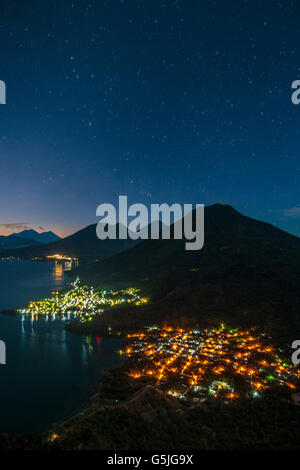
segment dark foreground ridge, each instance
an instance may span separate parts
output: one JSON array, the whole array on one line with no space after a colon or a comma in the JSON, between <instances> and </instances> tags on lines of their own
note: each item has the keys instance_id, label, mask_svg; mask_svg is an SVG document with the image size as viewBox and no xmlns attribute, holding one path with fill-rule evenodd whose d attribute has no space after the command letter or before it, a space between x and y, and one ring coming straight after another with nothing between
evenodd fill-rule
<instances>
[{"instance_id":1,"label":"dark foreground ridge","mask_svg":"<svg viewBox=\"0 0 300 470\"><path fill-rule=\"evenodd\" d=\"M93 398L89 407L83 412L47 433L37 436L26 435L16 438L6 435L0 435L0 449L77 450L180 450L197 449L201 450L240 449L299 449L300 437L299 423L300 409L290 400L283 400L279 397L267 396L261 400L242 400L229 404L224 404L212 400L202 404L185 404L172 397L164 395L158 388L143 382L138 383L125 374L123 368L103 372L101 383L101 389Z\"/></svg>"}]
</instances>

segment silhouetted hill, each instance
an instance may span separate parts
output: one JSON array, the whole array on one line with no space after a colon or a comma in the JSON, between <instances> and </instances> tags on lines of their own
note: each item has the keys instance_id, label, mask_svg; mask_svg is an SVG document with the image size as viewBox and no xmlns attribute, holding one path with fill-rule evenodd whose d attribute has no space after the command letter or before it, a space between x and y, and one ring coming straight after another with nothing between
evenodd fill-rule
<instances>
[{"instance_id":1,"label":"silhouetted hill","mask_svg":"<svg viewBox=\"0 0 300 470\"><path fill-rule=\"evenodd\" d=\"M63 423L57 424L50 430L38 435L25 435L13 436L6 434L0 434L0 448L6 450L50 450L54 451L69 450L101 450L112 453L112 449L118 453L120 449L130 451L142 450L168 452L176 455L180 449L190 455L191 449L204 451L211 450L298 450L300 446L300 430L298 425L300 417L300 407L293 404L288 392L286 396L264 393L264 397L259 399L241 398L228 403L211 398L204 402L188 402L176 399L164 393L156 386L152 386L143 379L136 380L129 378L126 368L106 369L101 375L100 389L93 397L88 407Z\"/></svg>"},{"instance_id":2,"label":"silhouetted hill","mask_svg":"<svg viewBox=\"0 0 300 470\"><path fill-rule=\"evenodd\" d=\"M77 271L86 279L95 282L124 282L147 281L150 277L155 276L155 283L160 278L175 274L176 278L178 270L183 271L193 269L192 273L201 272L206 278L211 270L215 271L216 267L228 270L229 266L237 266L242 267L243 263L267 261L273 263L277 260L288 262L293 261L286 256L293 256L296 250L300 257L300 239L264 222L258 221L242 215L232 207L216 204L205 209L205 236L204 249L197 251L185 251L185 240L147 240L143 241L131 249L104 261L85 266ZM178 278L176 282L181 282Z\"/></svg>"},{"instance_id":3,"label":"silhouetted hill","mask_svg":"<svg viewBox=\"0 0 300 470\"><path fill-rule=\"evenodd\" d=\"M151 294L153 304L137 309L128 307L114 311L109 311L88 328L95 331L104 330L108 319L111 325L128 327L141 326L146 323L168 321L179 323L201 321L209 323L228 321L246 325L259 325L264 329L275 332L296 334L300 327L300 239L264 222L258 221L241 214L232 207L216 204L205 209L205 236L204 249L197 251L185 251L184 246L185 240L147 240L124 252L98 263L85 266L72 272L90 283L108 286L139 285Z\"/></svg>"},{"instance_id":4,"label":"silhouetted hill","mask_svg":"<svg viewBox=\"0 0 300 470\"><path fill-rule=\"evenodd\" d=\"M39 258L43 258L50 255L60 254L75 258L79 258L79 260L83 262L106 258L122 251L134 245L136 241L130 239L126 240L109 240L99 240L96 235L96 224L93 224L65 238L55 242L27 248L15 250L7 250L3 253L8 256L13 256L25 259L30 259L35 257Z\"/></svg>"},{"instance_id":5,"label":"silhouetted hill","mask_svg":"<svg viewBox=\"0 0 300 470\"><path fill-rule=\"evenodd\" d=\"M28 230L24 230L20 232L12 234L12 235L26 239L33 240L37 242L46 244L60 240L61 238L53 232L51 231L46 232L42 232L40 233L34 230L30 229Z\"/></svg>"}]
</instances>

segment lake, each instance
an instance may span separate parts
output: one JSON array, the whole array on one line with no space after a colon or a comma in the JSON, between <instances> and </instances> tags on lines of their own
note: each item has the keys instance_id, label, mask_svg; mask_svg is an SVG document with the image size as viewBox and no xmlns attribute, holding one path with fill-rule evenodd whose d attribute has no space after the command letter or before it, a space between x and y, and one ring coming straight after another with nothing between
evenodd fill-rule
<instances>
[{"instance_id":1,"label":"lake","mask_svg":"<svg viewBox=\"0 0 300 470\"><path fill-rule=\"evenodd\" d=\"M34 320L20 315L0 315L0 339L6 343L6 365L0 365L0 431L16 434L28 432L35 433L43 431L50 427L53 423L62 421L80 409L97 390L101 370L120 364L120 359L117 352L122 346L122 340L72 334L65 331L65 321L58 319L47 321L43 319ZM11 309L23 305L30 300L37 300L49 295L54 290L61 290L68 281L63 265L44 262L0 261L0 310Z\"/></svg>"}]
</instances>

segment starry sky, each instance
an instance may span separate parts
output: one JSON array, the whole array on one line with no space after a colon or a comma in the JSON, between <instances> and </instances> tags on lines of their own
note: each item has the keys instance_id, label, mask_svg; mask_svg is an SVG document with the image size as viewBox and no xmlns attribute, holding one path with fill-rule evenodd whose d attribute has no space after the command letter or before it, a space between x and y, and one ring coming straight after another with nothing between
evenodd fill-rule
<instances>
[{"instance_id":1,"label":"starry sky","mask_svg":"<svg viewBox=\"0 0 300 470\"><path fill-rule=\"evenodd\" d=\"M298 2L243 0L224 1L188 0L118 0L10 1L2 0L0 23L0 79L5 81L7 89L7 105L0 105L0 233L7 234L26 225L51 230L63 236L96 221L96 207L103 202L117 203L119 195L128 195L129 203L203 203L207 205L217 202L230 204L246 215L270 222L292 233L300 235L300 199L299 195L300 155L300 107L291 103L291 83L300 77L300 6Z\"/></svg>"}]
</instances>

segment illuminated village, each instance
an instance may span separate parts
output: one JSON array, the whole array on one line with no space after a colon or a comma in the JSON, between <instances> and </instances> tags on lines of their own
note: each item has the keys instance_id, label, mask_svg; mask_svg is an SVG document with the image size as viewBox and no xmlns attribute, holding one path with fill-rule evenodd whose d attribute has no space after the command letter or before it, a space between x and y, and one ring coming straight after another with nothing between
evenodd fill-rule
<instances>
[{"instance_id":1,"label":"illuminated village","mask_svg":"<svg viewBox=\"0 0 300 470\"><path fill-rule=\"evenodd\" d=\"M125 353L132 365L129 374L134 379L149 377L158 386L169 394L184 399L190 399L194 401L204 401L210 397L219 398L228 402L247 397L260 398L266 390L281 389L295 391L299 382L300 374L295 367L285 362L274 348L267 343L265 335L256 336L253 330L242 331L237 329L229 329L222 325L219 329L202 330L192 329L188 330L152 327L138 333L128 335L129 342L125 349Z\"/></svg>"},{"instance_id":2,"label":"illuminated village","mask_svg":"<svg viewBox=\"0 0 300 470\"><path fill-rule=\"evenodd\" d=\"M53 292L51 297L43 299L39 301L31 301L25 308L18 310L18 313L31 316L33 319L37 319L41 316L56 318L68 319L76 317L82 322L91 321L96 315L100 315L105 308L112 307L124 304L128 304L141 305L148 302L148 299L140 295L140 290L135 288L129 288L125 290L120 290L116 291L110 290L98 290L92 287L81 285L79 279L72 283L70 289L62 292Z\"/></svg>"},{"instance_id":3,"label":"illuminated village","mask_svg":"<svg viewBox=\"0 0 300 470\"><path fill-rule=\"evenodd\" d=\"M50 255L46 256L46 259L50 261L69 261L74 262L78 261L78 258L74 257L67 256L62 254L52 254L54 255Z\"/></svg>"}]
</instances>

